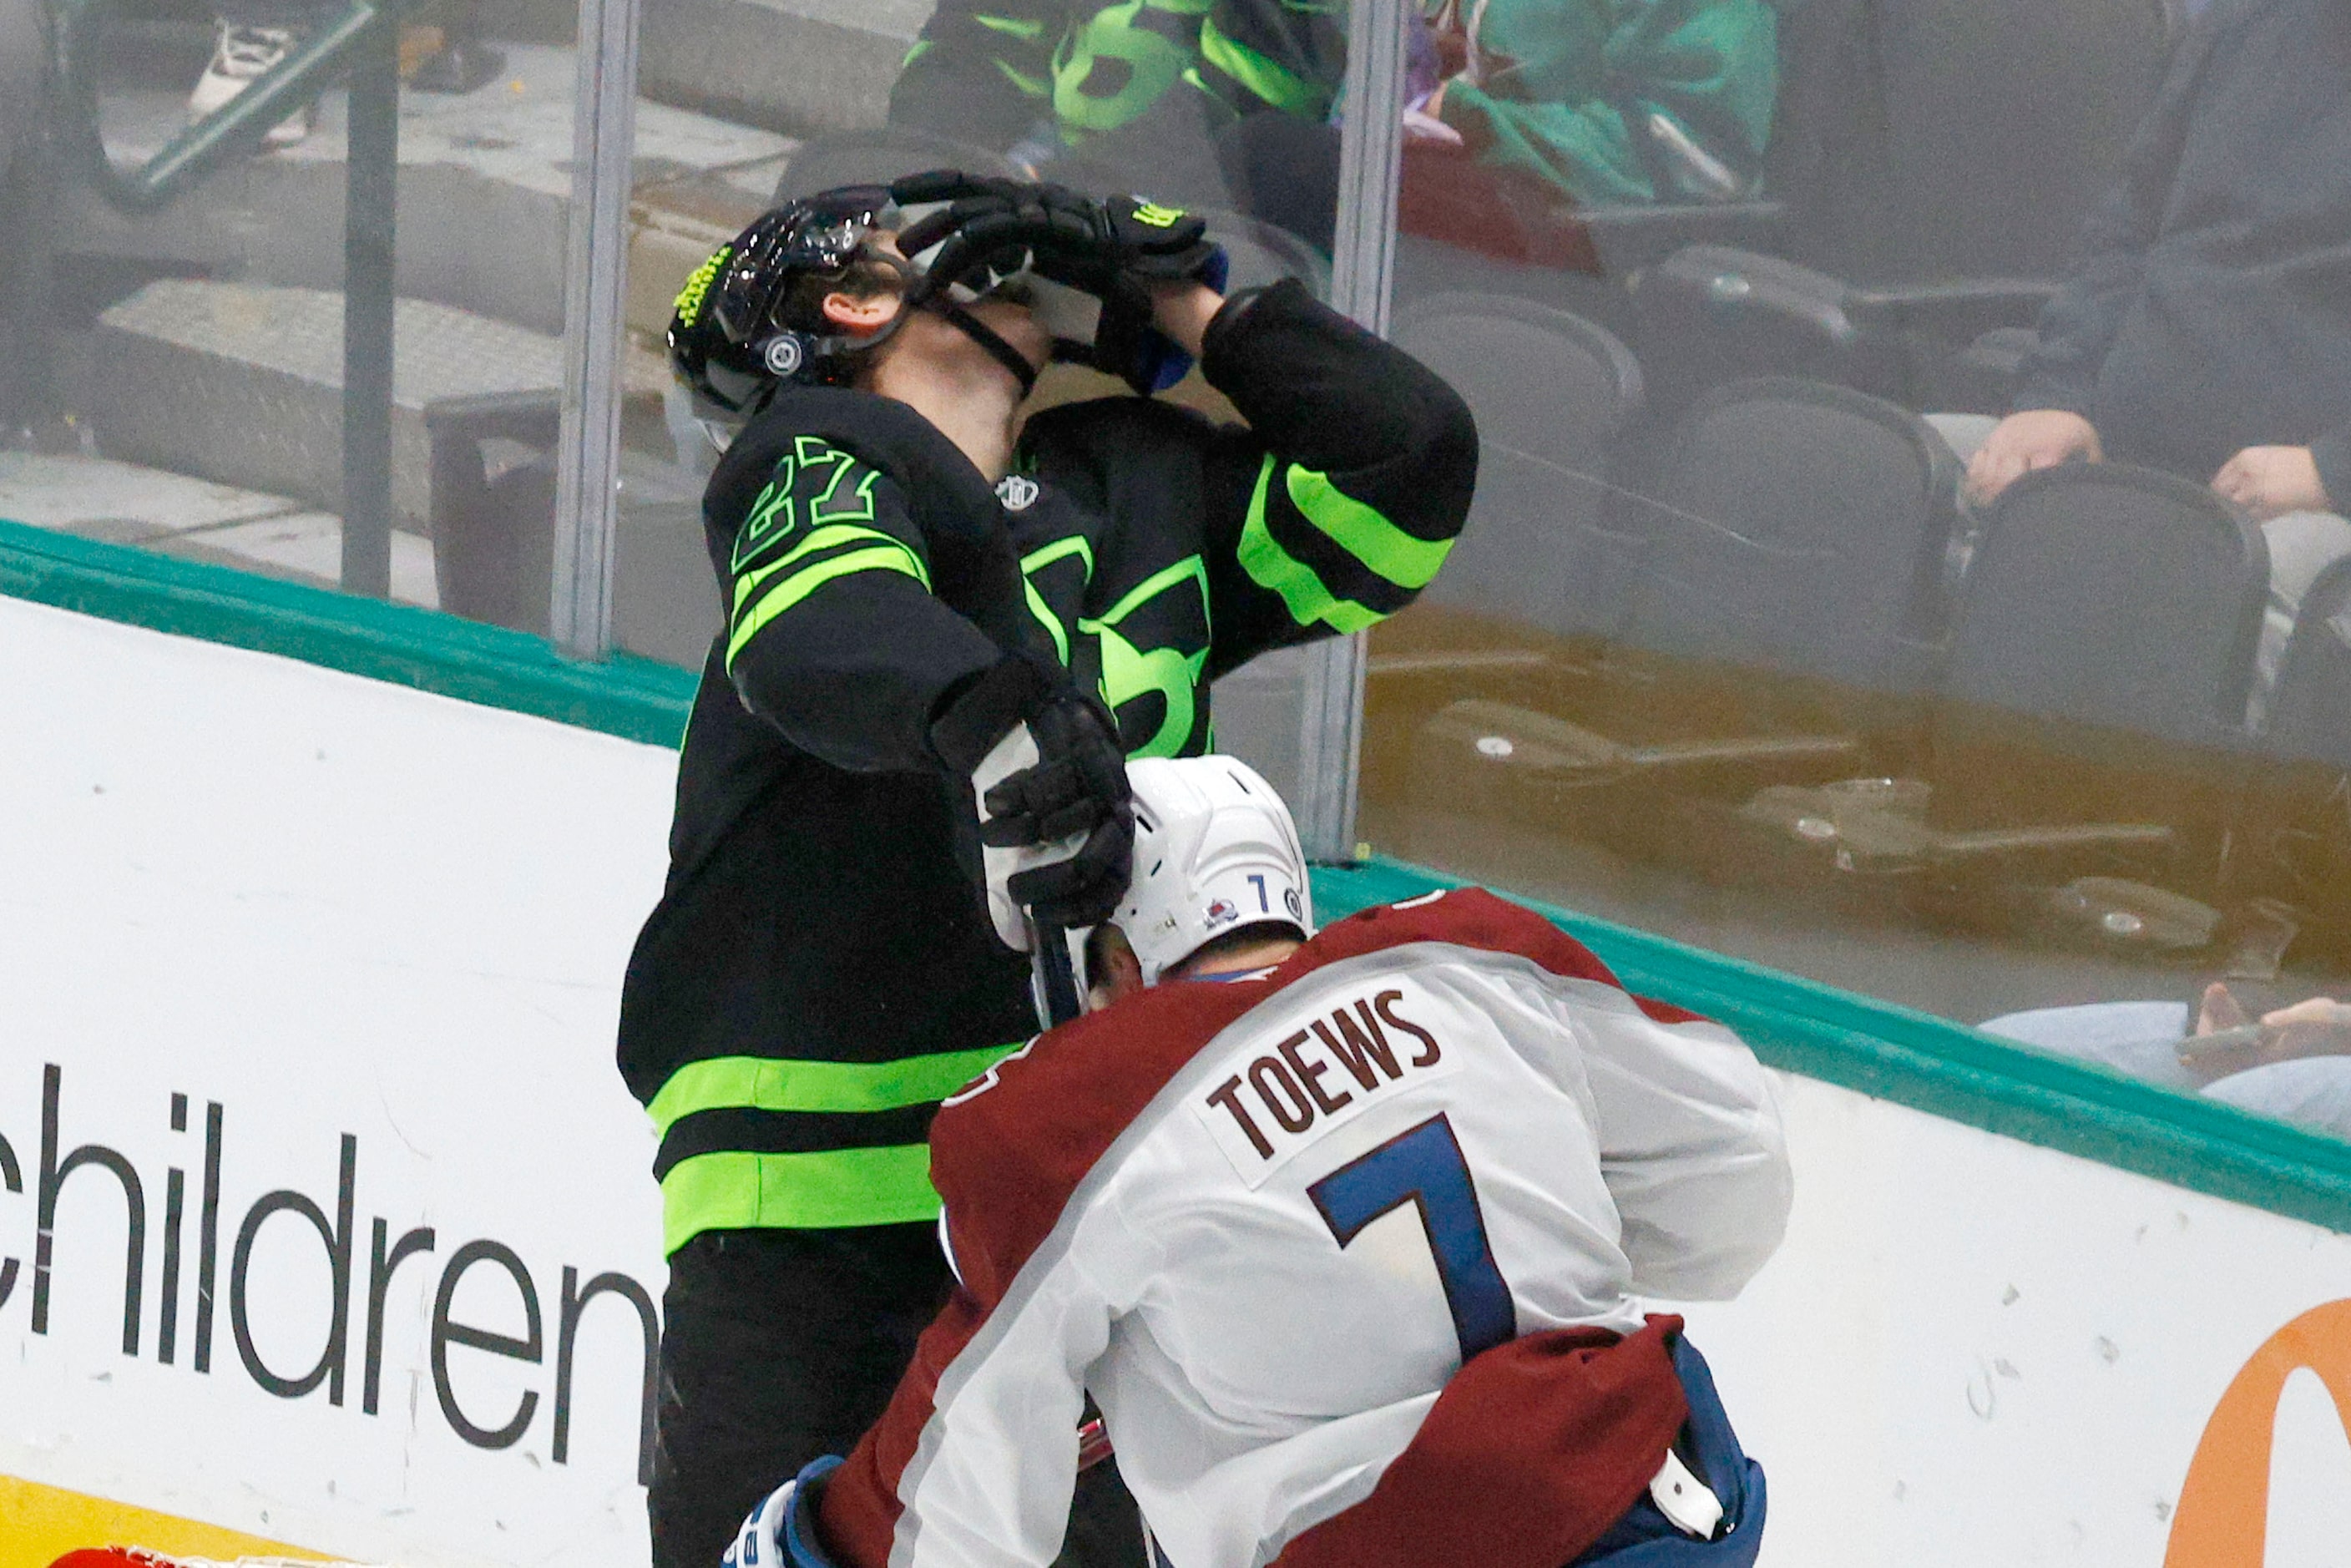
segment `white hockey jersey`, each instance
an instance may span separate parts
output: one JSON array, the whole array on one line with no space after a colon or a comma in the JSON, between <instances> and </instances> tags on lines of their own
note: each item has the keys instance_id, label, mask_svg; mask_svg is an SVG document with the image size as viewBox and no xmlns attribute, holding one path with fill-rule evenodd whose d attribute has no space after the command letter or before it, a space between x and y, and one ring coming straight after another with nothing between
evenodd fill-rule
<instances>
[{"instance_id":1,"label":"white hockey jersey","mask_svg":"<svg viewBox=\"0 0 2351 1568\"><path fill-rule=\"evenodd\" d=\"M933 1129L934 1170L962 1290L930 1330L887 1414L828 1484L821 1514L826 1541L860 1568L1043 1568L1061 1546L1078 1458L1072 1435L1087 1392L1100 1404L1127 1484L1175 1568L1256 1568L1301 1532L1366 1499L1467 1358L1513 1337L1560 1328L1639 1329L1636 1293L1712 1300L1734 1295L1779 1243L1792 1195L1780 1124L1762 1069L1722 1027L1627 995L1592 954L1536 915L1467 889L1365 912L1332 926L1262 979L1167 985L1043 1036L946 1103Z\"/></svg>"}]
</instances>

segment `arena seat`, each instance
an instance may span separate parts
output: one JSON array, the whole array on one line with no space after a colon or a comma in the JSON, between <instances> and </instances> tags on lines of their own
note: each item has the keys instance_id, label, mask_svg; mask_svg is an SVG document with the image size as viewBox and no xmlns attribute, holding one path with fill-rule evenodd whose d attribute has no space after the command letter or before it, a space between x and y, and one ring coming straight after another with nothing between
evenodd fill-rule
<instances>
[{"instance_id":1,"label":"arena seat","mask_svg":"<svg viewBox=\"0 0 2351 1568\"><path fill-rule=\"evenodd\" d=\"M1667 853L1688 848L1696 827L1672 803L1706 799L1727 805L1762 785L1817 782L1899 762L1917 740L1949 616L1956 537L1956 459L1916 415L1844 388L1768 379L1719 389L1677 423L1641 494L1612 507L1612 537L1638 543L1637 568L1606 654L1581 671L1554 671L1546 685L1520 679L1514 700L1456 702L1423 725L1416 768L1432 789L1473 779L1505 815L1556 810L1560 790L1593 791L1575 806L1579 832Z\"/></svg>"},{"instance_id":2,"label":"arena seat","mask_svg":"<svg viewBox=\"0 0 2351 1568\"><path fill-rule=\"evenodd\" d=\"M1567 638L1612 633L1638 541L1612 529L1607 477L1614 444L1644 406L1643 374L1628 350L1608 331L1569 312L1505 297L1454 293L1421 298L1402 312L1391 329L1394 340L1448 381L1468 403L1477 419L1481 446L1477 492L1468 528L1422 600Z\"/></svg>"},{"instance_id":3,"label":"arena seat","mask_svg":"<svg viewBox=\"0 0 2351 1568\"><path fill-rule=\"evenodd\" d=\"M1679 422L1662 452L1639 508L1650 547L1625 641L1649 653L1815 679L1865 691L1913 695L1930 684L1949 605L1949 571L1958 523L1956 458L1916 414L1848 389L1793 379L1761 379L1718 388Z\"/></svg>"},{"instance_id":4,"label":"arena seat","mask_svg":"<svg viewBox=\"0 0 2351 1568\"><path fill-rule=\"evenodd\" d=\"M2241 720L2267 584L2267 551L2258 528L2202 486L2122 465L2073 465L2026 475L2000 499L1972 552L1933 710L1921 778L1760 796L1742 810L1749 821L1813 842L1814 854L1841 871L1910 877L1923 904L1950 913L2087 923L2125 938L2196 927L2180 896L2216 897L2229 818L2244 784L2248 748ZM2200 934L2168 945L2195 946L2212 936L2215 912Z\"/></svg>"},{"instance_id":5,"label":"arena seat","mask_svg":"<svg viewBox=\"0 0 2351 1568\"><path fill-rule=\"evenodd\" d=\"M2267 550L2260 530L2242 513L2204 486L2168 475L2119 464L2075 464L2029 474L2008 489L1991 513L1973 567L1943 692L1949 699L2054 721L2110 727L2183 746L2237 746L2268 578Z\"/></svg>"},{"instance_id":6,"label":"arena seat","mask_svg":"<svg viewBox=\"0 0 2351 1568\"><path fill-rule=\"evenodd\" d=\"M2268 550L2257 526L2206 487L2154 471L2105 464L2068 465L2025 476L1996 505L1971 570L1931 737L1929 825L1942 834L1934 858L1946 872L1980 861L2000 877L2036 883L2078 874L2138 872L2178 893L2213 894L2231 804L2245 782L2244 712L2268 581Z\"/></svg>"},{"instance_id":7,"label":"arena seat","mask_svg":"<svg viewBox=\"0 0 2351 1568\"><path fill-rule=\"evenodd\" d=\"M1995 277L1949 284L1865 288L1813 267L1731 246L1697 246L1678 250L1633 280L1632 299L1636 338L1653 375L1653 403L1661 411L1678 411L1713 386L1742 377L1786 374L1843 384L1914 408L1993 413L2003 405L2009 382L1976 369L1980 341L1993 346L2031 323L2056 288L2046 279Z\"/></svg>"}]
</instances>

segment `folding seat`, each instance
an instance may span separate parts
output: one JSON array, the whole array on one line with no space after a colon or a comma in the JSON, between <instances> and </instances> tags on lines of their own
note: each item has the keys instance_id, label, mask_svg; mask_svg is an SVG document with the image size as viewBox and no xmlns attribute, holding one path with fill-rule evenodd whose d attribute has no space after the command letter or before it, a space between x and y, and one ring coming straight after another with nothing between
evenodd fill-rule
<instances>
[{"instance_id":1,"label":"folding seat","mask_svg":"<svg viewBox=\"0 0 2351 1568\"><path fill-rule=\"evenodd\" d=\"M1573 831L1668 853L1693 849L1687 800L1733 804L1761 784L1815 783L1891 765L1920 726L1949 613L1957 547L1956 460L1916 415L1847 389L1770 379L1719 389L1678 423L1641 496L1615 497L1610 536L1636 545L1635 567L1604 657L1507 688L1495 679L1427 718L1416 737L1416 786L1432 800L1484 798L1489 810L1573 824Z\"/></svg>"},{"instance_id":2,"label":"folding seat","mask_svg":"<svg viewBox=\"0 0 2351 1568\"><path fill-rule=\"evenodd\" d=\"M1640 508L1652 545L1626 640L1651 653L1827 682L1844 687L1891 695L1917 695L1929 683L1949 607L1949 574L1957 526L1957 460L1915 414L1848 389L1791 379L1768 379L1729 385L1707 397L1677 426Z\"/></svg>"},{"instance_id":3,"label":"folding seat","mask_svg":"<svg viewBox=\"0 0 2351 1568\"><path fill-rule=\"evenodd\" d=\"M2217 936L2220 913L2212 906L2233 803L2242 791L2249 740L2241 724L2269 573L2262 533L2242 513L2199 485L2121 465L2075 465L2028 474L2001 497L1973 550L1932 716L1925 764L1917 780L1857 780L1824 790L1765 790L1742 810L1842 873L1903 878L1915 906L1948 917L2081 928L2124 946L2199 948Z\"/></svg>"},{"instance_id":4,"label":"folding seat","mask_svg":"<svg viewBox=\"0 0 2351 1568\"><path fill-rule=\"evenodd\" d=\"M1480 465L1470 518L1444 567L1410 612L1375 630L1367 667L1364 771L1374 797L1406 787L1414 736L1438 707L1468 689L1537 701L1557 670L1585 664L1615 628L1641 540L1620 532L1607 478L1616 438L1638 418L1643 398L1641 371L1621 342L1604 329L1570 312L1504 296L1449 292L1419 299L1398 313L1390 336L1456 387L1477 416Z\"/></svg>"},{"instance_id":5,"label":"folding seat","mask_svg":"<svg viewBox=\"0 0 2351 1568\"><path fill-rule=\"evenodd\" d=\"M1607 476L1616 438L1637 417L1643 404L1643 375L1629 351L1606 330L1568 312L1505 297L1453 293L1416 300L1393 323L1392 339L1447 381L1468 402L1477 419L1481 446L1477 488L1468 528L1421 601L1567 639L1613 632L1634 542L1612 528Z\"/></svg>"}]
</instances>

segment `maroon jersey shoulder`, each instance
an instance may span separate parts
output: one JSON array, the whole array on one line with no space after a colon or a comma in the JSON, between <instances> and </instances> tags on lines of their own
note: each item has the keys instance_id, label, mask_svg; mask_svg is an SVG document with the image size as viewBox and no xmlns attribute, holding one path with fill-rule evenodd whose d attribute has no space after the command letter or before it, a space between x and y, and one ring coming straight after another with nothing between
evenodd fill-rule
<instances>
[{"instance_id":1,"label":"maroon jersey shoulder","mask_svg":"<svg viewBox=\"0 0 2351 1568\"><path fill-rule=\"evenodd\" d=\"M1044 1033L945 1103L931 1128L932 1177L947 1207L957 1270L967 1288L984 1303L998 1301L1021 1267L1051 1230L1071 1194L1113 1142L1207 1040L1279 988L1273 977L1230 983L1179 983L1155 988Z\"/></svg>"},{"instance_id":2,"label":"maroon jersey shoulder","mask_svg":"<svg viewBox=\"0 0 2351 1568\"><path fill-rule=\"evenodd\" d=\"M1365 909L1330 926L1291 960L1292 965L1314 953L1316 963L1328 963L1370 952L1422 942L1435 942L1523 956L1558 976L1626 989L1602 958L1541 914L1479 888L1462 887ZM1633 998L1646 1016L1665 1025L1706 1021L1701 1015L1635 994Z\"/></svg>"}]
</instances>

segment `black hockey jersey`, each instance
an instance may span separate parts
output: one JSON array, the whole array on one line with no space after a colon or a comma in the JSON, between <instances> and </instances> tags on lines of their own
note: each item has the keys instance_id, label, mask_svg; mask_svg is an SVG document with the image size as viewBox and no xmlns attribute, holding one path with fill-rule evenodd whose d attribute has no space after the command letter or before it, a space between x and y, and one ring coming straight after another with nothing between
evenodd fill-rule
<instances>
[{"instance_id":1,"label":"black hockey jersey","mask_svg":"<svg viewBox=\"0 0 2351 1568\"><path fill-rule=\"evenodd\" d=\"M742 433L714 476L705 504L707 536L730 612L706 666L684 746L668 883L632 954L622 995L619 1056L624 1078L656 1119L668 1250L705 1228L863 1227L935 1216L925 1137L936 1103L1033 1032L1025 960L998 946L954 844L970 793L928 750L928 726L945 701L1015 647L1047 648L1111 706L1130 753L1190 756L1209 746L1208 682L1269 648L1366 627L1407 602L1435 574L1468 511L1478 440L1467 407L1433 374L1287 283L1227 305L1208 329L1202 370L1250 423L1226 428L1167 404L1121 398L1057 408L1029 421L1007 480L992 488L958 449L905 404L843 389L789 388Z\"/></svg>"}]
</instances>

